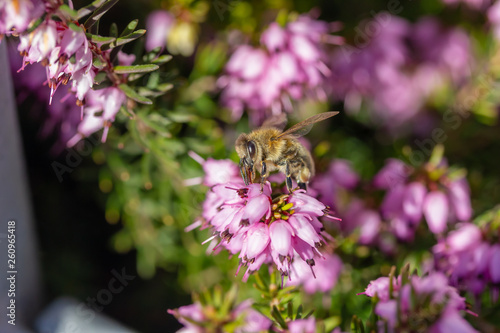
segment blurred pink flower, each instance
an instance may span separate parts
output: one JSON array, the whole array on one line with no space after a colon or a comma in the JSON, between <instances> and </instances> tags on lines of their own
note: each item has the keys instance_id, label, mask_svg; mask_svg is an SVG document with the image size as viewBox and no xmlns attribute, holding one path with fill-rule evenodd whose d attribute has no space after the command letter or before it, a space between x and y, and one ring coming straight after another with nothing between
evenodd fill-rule
<instances>
[{"instance_id":1,"label":"blurred pink flower","mask_svg":"<svg viewBox=\"0 0 500 333\"><path fill-rule=\"evenodd\" d=\"M442 239L433 248L435 268L448 276L450 284L463 291L468 291L477 296L484 291L491 291L493 296L495 290L499 289L494 285L500 281L499 271L500 263L500 246L485 239L479 227L470 223L462 223L454 230L449 233L446 238ZM487 228L483 234L489 234Z\"/></svg>"},{"instance_id":2,"label":"blurred pink flower","mask_svg":"<svg viewBox=\"0 0 500 333\"><path fill-rule=\"evenodd\" d=\"M353 113L360 111L363 100L371 111L371 121L385 127L393 132L399 130L422 111L429 96L438 88L447 83L458 84L470 75L470 68L472 64L471 48L469 38L465 32L457 28L445 28L435 18L423 18L413 25L401 18L382 13L374 18L374 22L385 22L379 26L379 30L371 39L366 38L365 42L360 46L341 46L331 59L332 74L330 79L332 94L343 100L347 110Z\"/></svg>"},{"instance_id":3,"label":"blurred pink flower","mask_svg":"<svg viewBox=\"0 0 500 333\"><path fill-rule=\"evenodd\" d=\"M0 1L0 35L18 34L24 32L32 21L37 19L43 15L45 7L44 2L39 0L18 0L14 1Z\"/></svg>"},{"instance_id":4,"label":"blurred pink flower","mask_svg":"<svg viewBox=\"0 0 500 333\"><path fill-rule=\"evenodd\" d=\"M461 311L466 310L465 298L461 297L456 289L448 284L448 280L445 275L439 272L433 272L423 278L415 275L409 277L408 282L402 282L402 276L394 279L392 295L389 290L389 278L380 278L371 282L363 294L370 297L377 295L379 300L375 307L375 313L384 321L379 324L387 323L390 332L399 327L404 327L411 331L421 331L425 329L430 332L441 333L449 332L453 326L454 331L467 332L477 332L462 318ZM420 316L418 321L407 320L415 316Z\"/></svg>"},{"instance_id":5,"label":"blurred pink flower","mask_svg":"<svg viewBox=\"0 0 500 333\"><path fill-rule=\"evenodd\" d=\"M306 15L301 15L297 19L283 27L274 22L262 33L259 47L254 47L247 45L241 45L235 50L225 67L225 74L220 77L217 84L222 90L221 101L222 105L230 109L234 120L239 119L246 108L249 112L249 116L254 124L259 124L269 115L284 112L290 112L292 108L292 101L308 98L323 100L327 98L324 90L325 78L331 73L326 63L326 55L325 40L335 44L341 43L341 38L328 38L328 33L332 31L332 26L326 22L315 20Z\"/></svg>"},{"instance_id":6,"label":"blurred pink flower","mask_svg":"<svg viewBox=\"0 0 500 333\"><path fill-rule=\"evenodd\" d=\"M164 10L156 10L149 14L146 23L146 42L145 46L147 51L151 51L158 47L164 48L166 44L168 35L174 23L175 19L173 15L169 12Z\"/></svg>"},{"instance_id":7,"label":"blurred pink flower","mask_svg":"<svg viewBox=\"0 0 500 333\"><path fill-rule=\"evenodd\" d=\"M333 289L337 282L343 266L340 258L334 254L324 254L325 258L319 258L315 260L314 271L312 269L305 261L298 258L294 258L291 268L290 276L286 285L302 285L306 292L312 294L318 292L324 293Z\"/></svg>"},{"instance_id":8,"label":"blurred pink flower","mask_svg":"<svg viewBox=\"0 0 500 333\"><path fill-rule=\"evenodd\" d=\"M225 332L225 325L232 324L237 321L242 324L235 327L231 326L232 332L239 333L257 333L269 330L272 324L271 320L251 307L252 303L249 299L235 306L231 309L222 309L230 312L224 314L224 320L218 320L221 318L214 318L214 312L221 309L214 309L213 305L204 306L199 303L183 306L177 309L169 309L168 312L176 317L178 321L184 325L182 329L176 332L183 333L204 333L211 329L218 332Z\"/></svg>"},{"instance_id":9,"label":"blurred pink flower","mask_svg":"<svg viewBox=\"0 0 500 333\"><path fill-rule=\"evenodd\" d=\"M291 333L315 333L316 331L316 321L314 317L310 317L306 319L297 319L292 321L287 324L288 326L288 332Z\"/></svg>"},{"instance_id":10,"label":"blurred pink flower","mask_svg":"<svg viewBox=\"0 0 500 333\"><path fill-rule=\"evenodd\" d=\"M380 211L383 219L389 222L390 227L398 238L404 240L413 240L415 231L424 216L430 231L435 234L440 234L444 232L450 222L467 221L472 215L469 186L465 177L451 178L448 167L444 161L437 167L428 162L421 168L417 169L407 166L401 161L390 159L373 179L373 185L378 188L387 189L386 194L380 207ZM441 168L439 178L431 180L430 172L436 168ZM415 177L419 181L412 181Z\"/></svg>"},{"instance_id":11,"label":"blurred pink flower","mask_svg":"<svg viewBox=\"0 0 500 333\"><path fill-rule=\"evenodd\" d=\"M338 204L343 202L342 197L345 196L345 192L352 190L360 183L360 177L353 169L349 161L341 159L336 159L330 163L328 171L322 174L316 175L311 183L311 188L318 192L318 199L336 211L341 209L344 207L338 207Z\"/></svg>"}]
</instances>

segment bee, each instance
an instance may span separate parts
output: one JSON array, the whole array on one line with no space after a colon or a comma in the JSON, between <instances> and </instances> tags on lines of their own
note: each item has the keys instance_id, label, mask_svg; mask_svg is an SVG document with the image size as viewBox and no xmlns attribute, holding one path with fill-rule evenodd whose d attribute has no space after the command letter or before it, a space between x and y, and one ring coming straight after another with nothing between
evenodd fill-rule
<instances>
[{"instance_id":1,"label":"bee","mask_svg":"<svg viewBox=\"0 0 500 333\"><path fill-rule=\"evenodd\" d=\"M295 125L283 132L283 129L286 124L286 116L270 117L262 126L248 134L242 133L235 142L235 149L240 158L239 166L241 175L246 185L255 180L257 167L260 174L261 190L266 180L271 172L278 170L286 175L286 185L289 192L293 192L292 185L292 178L296 181L299 188L306 190L308 182L315 172L314 165L310 152L298 141L298 138L308 133L312 127L313 124L339 114L333 111L319 114L311 117Z\"/></svg>"}]
</instances>

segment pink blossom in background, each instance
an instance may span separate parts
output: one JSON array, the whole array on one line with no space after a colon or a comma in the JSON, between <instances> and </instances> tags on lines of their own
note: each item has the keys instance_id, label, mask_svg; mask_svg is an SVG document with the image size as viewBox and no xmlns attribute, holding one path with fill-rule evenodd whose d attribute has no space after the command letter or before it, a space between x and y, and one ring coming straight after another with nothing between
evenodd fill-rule
<instances>
[{"instance_id":1,"label":"pink blossom in background","mask_svg":"<svg viewBox=\"0 0 500 333\"><path fill-rule=\"evenodd\" d=\"M297 19L283 27L275 23L271 23L267 29L263 32L258 46L242 45L238 46L227 63L225 69L225 74L219 78L217 84L222 89L221 100L222 105L230 109L234 120L238 120L247 109L251 120L255 124L260 124L266 117L284 112L292 112L293 102L309 98L315 100L326 100L325 83L330 71L326 63L327 57L325 42L333 44L340 44L343 39L328 34L336 29L335 25L313 19L306 15L300 15Z\"/></svg>"},{"instance_id":2,"label":"pink blossom in background","mask_svg":"<svg viewBox=\"0 0 500 333\"><path fill-rule=\"evenodd\" d=\"M402 18L383 13L375 17L371 23L378 22L379 31L369 40L365 35L363 44L351 46L341 46L331 59L332 74L330 79L332 94L344 101L346 109L352 113L359 112L363 103L367 104L372 121L389 129L396 130L418 115L425 107L426 100L438 88L444 84L458 84L470 75L472 60L469 38L465 32L457 28L444 28L435 18L423 18L413 25Z\"/></svg>"},{"instance_id":3,"label":"pink blossom in background","mask_svg":"<svg viewBox=\"0 0 500 333\"><path fill-rule=\"evenodd\" d=\"M468 291L477 297L482 293L486 291L491 292L494 298L494 291L498 292L498 287L494 287L500 280L499 272L500 262L500 245L496 243L486 240L480 228L472 223L462 223L454 230L449 233L446 238L441 239L433 248L434 260L434 265L436 269L442 272L449 278L450 284L463 291Z\"/></svg>"},{"instance_id":4,"label":"pink blossom in background","mask_svg":"<svg viewBox=\"0 0 500 333\"><path fill-rule=\"evenodd\" d=\"M231 326L235 333L257 333L268 330L271 327L272 321L251 307L252 303L249 299L237 305L226 314L225 320L214 320L214 310L212 305L205 307L199 303L183 306L177 309L169 309L168 313L174 315L184 327L176 332L183 333L202 333L207 332L207 329L213 329L214 331L221 332L225 331L224 326L235 322L236 320L242 324L236 327Z\"/></svg>"},{"instance_id":5,"label":"pink blossom in background","mask_svg":"<svg viewBox=\"0 0 500 333\"><path fill-rule=\"evenodd\" d=\"M291 269L289 278L286 285L302 285L305 292L312 294L318 292L326 293L333 289L337 283L343 266L341 259L334 254L324 254L325 258L319 258L315 261L315 265L312 267L299 257L294 259Z\"/></svg>"},{"instance_id":6,"label":"pink blossom in background","mask_svg":"<svg viewBox=\"0 0 500 333\"><path fill-rule=\"evenodd\" d=\"M147 51L151 51L158 47L164 48L166 45L168 35L174 23L175 19L173 15L169 12L164 10L157 10L151 13L150 13L147 19L146 26L147 33L146 36L146 44L145 46Z\"/></svg>"},{"instance_id":7,"label":"pink blossom in background","mask_svg":"<svg viewBox=\"0 0 500 333\"><path fill-rule=\"evenodd\" d=\"M448 280L445 275L439 272L432 272L426 276L420 277L415 275L409 277L409 282L403 283L400 277L394 280L392 295L389 290L389 278L383 277L371 282L363 294L369 297L379 296L379 300L375 307L375 312L383 321L379 323L382 328L385 322L388 326L389 331L404 327L411 331L420 331L427 328L429 332L444 333L457 331L462 332L477 332L463 317L463 313L466 308L465 298L461 297L456 289L448 284ZM419 316L419 320L413 321L407 319Z\"/></svg>"},{"instance_id":8,"label":"pink blossom in background","mask_svg":"<svg viewBox=\"0 0 500 333\"><path fill-rule=\"evenodd\" d=\"M435 180L431 178L434 168L429 162L422 169L414 169L394 160L388 160L387 164L373 179L374 186L386 189L386 193L380 208L382 218L389 222L390 227L396 237L402 240L413 241L416 229L424 217L430 231L435 234L440 234L444 232L450 223L469 220L472 215L469 186L465 177L450 178L447 165L443 163L439 168L445 168L441 176ZM421 179L418 181L412 181L413 178Z\"/></svg>"},{"instance_id":9,"label":"pink blossom in background","mask_svg":"<svg viewBox=\"0 0 500 333\"><path fill-rule=\"evenodd\" d=\"M349 161L341 159L335 159L331 163L327 172L315 176L312 181L310 187L318 192L318 199L323 202L334 210L341 210L345 207L338 207L338 205L344 203L346 192L354 189L360 183L360 177L353 169Z\"/></svg>"},{"instance_id":10,"label":"pink blossom in background","mask_svg":"<svg viewBox=\"0 0 500 333\"><path fill-rule=\"evenodd\" d=\"M315 333L316 331L316 321L314 317L310 317L306 319L297 319L292 321L288 323L289 333Z\"/></svg>"},{"instance_id":11,"label":"pink blossom in background","mask_svg":"<svg viewBox=\"0 0 500 333\"><path fill-rule=\"evenodd\" d=\"M24 32L32 21L37 19L43 15L45 8L44 1L38 0L18 0L14 1L0 1L0 35L18 34Z\"/></svg>"}]
</instances>

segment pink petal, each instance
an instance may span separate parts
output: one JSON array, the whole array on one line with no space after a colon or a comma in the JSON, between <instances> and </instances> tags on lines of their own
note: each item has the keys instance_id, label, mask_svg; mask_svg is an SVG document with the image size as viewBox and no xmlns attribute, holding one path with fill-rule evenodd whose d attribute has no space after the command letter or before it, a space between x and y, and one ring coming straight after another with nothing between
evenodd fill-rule
<instances>
[{"instance_id":1,"label":"pink petal","mask_svg":"<svg viewBox=\"0 0 500 333\"><path fill-rule=\"evenodd\" d=\"M470 191L469 186L466 179L464 178L452 182L449 186L449 192L450 202L452 206L455 213L456 217L459 221L466 221L470 219L472 215L472 210L470 198Z\"/></svg>"},{"instance_id":2,"label":"pink petal","mask_svg":"<svg viewBox=\"0 0 500 333\"><path fill-rule=\"evenodd\" d=\"M489 268L490 276L493 283L499 283L500 281L500 244L496 244L491 247L490 251Z\"/></svg>"},{"instance_id":3,"label":"pink petal","mask_svg":"<svg viewBox=\"0 0 500 333\"><path fill-rule=\"evenodd\" d=\"M315 244L321 241L321 240L314 228L311 224L309 220L304 215L298 214L294 214L289 218L289 222L295 232L296 236L300 238L305 242L314 248L317 245Z\"/></svg>"},{"instance_id":4,"label":"pink petal","mask_svg":"<svg viewBox=\"0 0 500 333\"><path fill-rule=\"evenodd\" d=\"M146 23L146 50L150 51L157 47L165 47L167 38L171 28L174 23L174 19L173 15L166 11L162 10L158 10L151 13L148 17Z\"/></svg>"},{"instance_id":5,"label":"pink petal","mask_svg":"<svg viewBox=\"0 0 500 333\"><path fill-rule=\"evenodd\" d=\"M408 217L412 223L416 223L421 219L422 215L422 206L424 199L427 190L423 184L417 182L413 182L407 186L404 193L402 207L404 212Z\"/></svg>"},{"instance_id":6,"label":"pink petal","mask_svg":"<svg viewBox=\"0 0 500 333\"><path fill-rule=\"evenodd\" d=\"M435 234L443 232L446 228L449 207L448 200L446 196L443 192L437 191L428 193L424 201L423 209L426 220L429 228L431 232Z\"/></svg>"},{"instance_id":7,"label":"pink petal","mask_svg":"<svg viewBox=\"0 0 500 333\"><path fill-rule=\"evenodd\" d=\"M248 259L252 259L263 252L269 243L270 241L269 233L269 229L267 225L263 223L257 223L250 228L247 232L247 238L245 242L246 244L246 250L244 254L242 250L242 252Z\"/></svg>"},{"instance_id":8,"label":"pink petal","mask_svg":"<svg viewBox=\"0 0 500 333\"><path fill-rule=\"evenodd\" d=\"M261 44L265 45L269 51L273 52L279 49L284 47L286 39L286 33L276 22L272 22L269 26L262 34L260 40Z\"/></svg>"},{"instance_id":9,"label":"pink petal","mask_svg":"<svg viewBox=\"0 0 500 333\"><path fill-rule=\"evenodd\" d=\"M284 256L289 255L292 249L291 242L292 232L290 227L288 223L282 220L278 220L270 224L269 233L271 241L271 247L281 255Z\"/></svg>"},{"instance_id":10,"label":"pink petal","mask_svg":"<svg viewBox=\"0 0 500 333\"><path fill-rule=\"evenodd\" d=\"M460 251L469 250L477 246L481 242L482 238L481 232L479 228L475 225L470 223L463 223L458 229L451 232L448 236L446 242L450 250L455 251Z\"/></svg>"}]
</instances>

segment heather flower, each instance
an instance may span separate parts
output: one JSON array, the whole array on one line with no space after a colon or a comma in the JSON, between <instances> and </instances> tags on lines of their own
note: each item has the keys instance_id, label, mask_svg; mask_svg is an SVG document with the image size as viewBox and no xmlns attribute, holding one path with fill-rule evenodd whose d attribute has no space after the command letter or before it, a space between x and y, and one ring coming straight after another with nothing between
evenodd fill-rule
<instances>
[{"instance_id":1,"label":"heather flower","mask_svg":"<svg viewBox=\"0 0 500 333\"><path fill-rule=\"evenodd\" d=\"M370 297L379 296L374 312L380 317L379 328L387 327L391 333L404 330L413 331L424 331L442 333L453 331L468 332L476 332L467 321L462 318L462 313L466 308L465 299L459 295L456 289L448 284L448 279L441 273L435 272L423 277L415 276L394 278L391 292L388 278L380 278L371 282L363 294Z\"/></svg>"},{"instance_id":2,"label":"heather flower","mask_svg":"<svg viewBox=\"0 0 500 333\"><path fill-rule=\"evenodd\" d=\"M44 12L45 6L43 1L37 0L8 0L0 2L0 36L3 35L18 34L24 32L28 27L31 22L41 17Z\"/></svg>"},{"instance_id":3,"label":"heather flower","mask_svg":"<svg viewBox=\"0 0 500 333\"><path fill-rule=\"evenodd\" d=\"M193 54L198 40L199 30L198 23L204 21L208 8L204 2L190 4L196 8L184 8L178 4L172 7L170 11L162 10L156 10L149 15L146 22L147 31L146 38L146 50L150 51L158 47L162 48L166 47L171 54L180 54L184 56L189 56Z\"/></svg>"},{"instance_id":4,"label":"heather flower","mask_svg":"<svg viewBox=\"0 0 500 333\"><path fill-rule=\"evenodd\" d=\"M316 321L314 317L310 317L306 319L297 319L292 321L287 324L288 326L288 332L291 333L315 333L316 331Z\"/></svg>"},{"instance_id":5,"label":"heather flower","mask_svg":"<svg viewBox=\"0 0 500 333\"><path fill-rule=\"evenodd\" d=\"M209 304L203 306L200 302L167 311L176 317L184 326L178 333L197 332L197 333L212 332L252 333L267 332L271 326L272 321L251 307L251 302L248 300L236 305L234 303L230 309L225 309L222 307L215 307Z\"/></svg>"},{"instance_id":6,"label":"heather flower","mask_svg":"<svg viewBox=\"0 0 500 333\"><path fill-rule=\"evenodd\" d=\"M53 98L56 103L49 104L49 96L45 90L40 88L46 80L46 69L42 66L29 66L19 73L16 72L22 64L22 59L14 47L8 47L9 53L10 69L13 76L15 75L14 85L18 104L26 102L30 105L30 114L40 123L39 136L44 139L54 139L54 143L50 152L56 155L66 148L66 144L70 138L74 136L77 130L78 123L80 123L80 108L75 104L76 100L74 96L63 90L59 90L54 94Z\"/></svg>"},{"instance_id":7,"label":"heather flower","mask_svg":"<svg viewBox=\"0 0 500 333\"><path fill-rule=\"evenodd\" d=\"M303 260L299 257L294 259L291 268L290 277L288 280L287 285L302 285L304 291L310 294L318 292L324 293L333 289L337 283L343 265L341 259L334 254L324 254L325 258L319 258L315 261L314 270Z\"/></svg>"},{"instance_id":8,"label":"heather flower","mask_svg":"<svg viewBox=\"0 0 500 333\"><path fill-rule=\"evenodd\" d=\"M150 51L158 47L165 47L166 41L175 19L172 14L167 11L162 10L158 10L149 14L146 24L147 33L146 36L146 44L145 46L147 51Z\"/></svg>"},{"instance_id":9,"label":"heather flower","mask_svg":"<svg viewBox=\"0 0 500 333\"><path fill-rule=\"evenodd\" d=\"M389 160L384 168L374 177L373 185L378 188L386 189L387 191L380 207L382 218L388 222L391 229L398 238L404 240L412 240L416 229L424 216L431 233L440 234L444 232L450 222L465 221L471 217L472 213L470 198L470 191L467 181L463 175L459 176L448 168L445 161L440 157L437 166L433 159L420 168L416 169L406 166L403 162L395 160Z\"/></svg>"},{"instance_id":10,"label":"heather flower","mask_svg":"<svg viewBox=\"0 0 500 333\"><path fill-rule=\"evenodd\" d=\"M363 101L372 112L371 120L394 131L399 130L411 120L419 115L427 100L435 90L445 84L458 84L470 75L469 70L471 60L469 39L464 31L456 28L445 28L434 18L424 18L413 25L401 18L383 13L373 19L373 23L384 22L384 24L377 23L379 31L360 48L345 46L336 51L331 61L332 73L331 77L332 93L344 101L347 110L353 113L360 111ZM413 122L412 126L419 122Z\"/></svg>"},{"instance_id":11,"label":"heather flower","mask_svg":"<svg viewBox=\"0 0 500 333\"><path fill-rule=\"evenodd\" d=\"M78 126L77 133L69 140L67 145L70 147L74 145L82 139L104 128L102 139L103 143L106 139L109 128L120 108L126 99L125 94L119 89L115 87L108 87L97 91L91 90L86 94L86 104L83 110L84 116L82 120Z\"/></svg>"},{"instance_id":12,"label":"heather flower","mask_svg":"<svg viewBox=\"0 0 500 333\"><path fill-rule=\"evenodd\" d=\"M439 241L433 248L435 269L439 270L448 276L450 284L461 290L470 292L476 296L487 290L498 290L498 287L493 287L500 281L498 267L500 267L500 245L487 239L487 235L493 235L488 225L484 227L484 232L476 225L469 223L462 223L456 229L452 231L444 238Z\"/></svg>"},{"instance_id":13,"label":"heather flower","mask_svg":"<svg viewBox=\"0 0 500 333\"><path fill-rule=\"evenodd\" d=\"M191 151L188 154L202 166L205 176L185 180L185 185L193 185L202 184L209 187L219 184L230 183L234 182L243 184L238 166L232 161L228 159L216 160L212 158L205 159Z\"/></svg>"},{"instance_id":14,"label":"heather flower","mask_svg":"<svg viewBox=\"0 0 500 333\"><path fill-rule=\"evenodd\" d=\"M323 225L317 218L327 215L329 208L302 190L298 190L288 195L282 195L275 198L271 197L271 187L268 181L261 192L261 184L252 184L245 186L240 178L229 183L214 185L209 191L203 205L202 222L202 228L211 227L215 234L209 240L217 238L221 240L216 248L224 247L232 254L237 254L240 259L238 271L243 267L248 267L242 279L247 280L249 274L259 269L262 264L274 264L283 276L290 276L293 262L302 259L312 270L316 259L324 258L320 251L325 241L322 235ZM229 163L228 172L232 168ZM195 221L195 225L201 224Z\"/></svg>"},{"instance_id":15,"label":"heather flower","mask_svg":"<svg viewBox=\"0 0 500 333\"><path fill-rule=\"evenodd\" d=\"M270 24L268 28L263 32L258 46L242 45L235 50L225 67L225 74L219 78L218 85L222 90L221 101L224 106L230 109L234 120L238 120L247 108L251 119L254 124L259 124L267 116L284 112L292 112L292 102L308 98L316 100L326 100L326 94L324 90L325 79L330 73L326 62L326 53L325 40L335 44L340 43L342 39L327 35L334 27L325 22L312 19L308 16L302 14L297 19L283 27L275 23Z\"/></svg>"},{"instance_id":16,"label":"heather flower","mask_svg":"<svg viewBox=\"0 0 500 333\"><path fill-rule=\"evenodd\" d=\"M339 207L335 205L337 204L345 202L344 198L347 192L351 191L358 186L360 179L359 175L353 170L349 161L341 159L336 159L331 163L327 172L316 176L311 183L310 187L319 193L317 198L336 211L343 209L345 207Z\"/></svg>"},{"instance_id":17,"label":"heather flower","mask_svg":"<svg viewBox=\"0 0 500 333\"><path fill-rule=\"evenodd\" d=\"M500 3L499 1L495 1L493 5L487 10L487 16L488 20L491 25L493 33L494 36L498 39L500 39Z\"/></svg>"}]
</instances>

